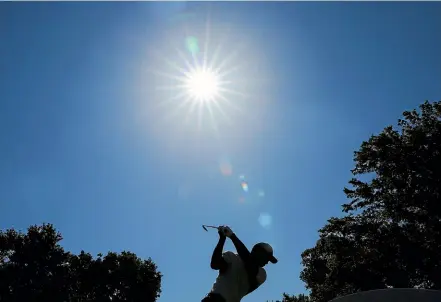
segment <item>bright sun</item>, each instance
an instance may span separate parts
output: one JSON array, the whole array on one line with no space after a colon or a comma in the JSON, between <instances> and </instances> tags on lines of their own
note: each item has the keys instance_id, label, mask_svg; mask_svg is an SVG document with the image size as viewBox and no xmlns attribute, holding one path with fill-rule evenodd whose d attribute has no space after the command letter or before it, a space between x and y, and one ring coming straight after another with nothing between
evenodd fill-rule
<instances>
[{"instance_id":1,"label":"bright sun","mask_svg":"<svg viewBox=\"0 0 441 302\"><path fill-rule=\"evenodd\" d=\"M173 52L166 56L159 55L165 64L161 68L154 73L165 78L163 84L158 85L157 89L162 90L160 106L167 104L169 110L165 119L169 120L175 118L179 115L183 115L184 123L196 121L198 129L203 129L206 122L211 123L212 129L218 130L218 120L222 119L226 124L231 124L230 115L237 111L242 111L243 102L248 96L237 89L239 87L235 80L238 76L237 72L243 68L243 62L236 58L238 51L229 51L227 55L223 57L221 52L226 50L222 42L209 48L210 35L207 24L207 31L202 50L196 37L186 37L186 52L182 51L180 46L174 47Z\"/></svg>"},{"instance_id":2,"label":"bright sun","mask_svg":"<svg viewBox=\"0 0 441 302\"><path fill-rule=\"evenodd\" d=\"M217 74L213 71L207 68L200 68L193 70L186 75L185 86L190 96L197 101L203 102L216 100L215 99L219 92L219 79Z\"/></svg>"}]
</instances>

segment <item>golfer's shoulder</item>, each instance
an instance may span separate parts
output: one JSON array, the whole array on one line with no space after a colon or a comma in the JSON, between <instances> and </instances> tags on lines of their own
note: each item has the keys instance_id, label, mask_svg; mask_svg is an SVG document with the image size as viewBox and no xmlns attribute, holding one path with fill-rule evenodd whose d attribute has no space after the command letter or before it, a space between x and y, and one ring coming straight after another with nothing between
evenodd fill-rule
<instances>
[{"instance_id":1,"label":"golfer's shoulder","mask_svg":"<svg viewBox=\"0 0 441 302\"><path fill-rule=\"evenodd\" d=\"M267 276L266 272L264 268L260 267L258 270L258 272L256 278L258 282L258 284L261 284L265 282L267 277Z\"/></svg>"},{"instance_id":2,"label":"golfer's shoulder","mask_svg":"<svg viewBox=\"0 0 441 302\"><path fill-rule=\"evenodd\" d=\"M225 251L223 254L223 258L228 262L232 262L237 260L239 256L233 252L231 251Z\"/></svg>"}]
</instances>

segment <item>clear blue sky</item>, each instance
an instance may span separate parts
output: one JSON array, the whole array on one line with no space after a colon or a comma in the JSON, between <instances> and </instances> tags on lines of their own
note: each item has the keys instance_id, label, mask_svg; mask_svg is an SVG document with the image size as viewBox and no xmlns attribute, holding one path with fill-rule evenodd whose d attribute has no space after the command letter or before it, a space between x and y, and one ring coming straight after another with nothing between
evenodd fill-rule
<instances>
[{"instance_id":1,"label":"clear blue sky","mask_svg":"<svg viewBox=\"0 0 441 302\"><path fill-rule=\"evenodd\" d=\"M273 244L280 263L267 267L268 281L243 301L262 301L281 298L282 292L296 293L305 291L299 277L301 252L315 243L318 230L331 215L340 215L340 205L346 201L342 191L350 177L353 153L363 141L389 124L394 124L404 110L414 108L426 99L439 101L441 94L441 3L372 3L366 2L310 3L12 3L0 3L0 226L24 229L31 224L54 223L64 236L63 247L76 253L83 249L92 253L129 250L143 257L152 257L164 275L160 302L198 301L208 292L216 275L209 267L210 256L217 239L216 232L204 233L200 224L228 224L248 246L263 240ZM199 39L200 57L205 53L212 57L214 45L222 45L217 58L230 73L230 87L246 95L230 95L218 104L228 119L217 110L213 115L217 128L210 124L208 110L202 110L202 125L197 125L197 114L188 112L189 106L177 107L182 100L157 87L174 82L159 73L174 73L166 61L183 64L178 52L188 55L184 39L190 35ZM224 160L232 167L232 175L223 175L218 167ZM264 226L258 221L261 214L272 217L271 224ZM239 175L244 175L249 187L248 193L241 189ZM211 48L205 50L207 31L210 35Z\"/></svg>"}]
</instances>

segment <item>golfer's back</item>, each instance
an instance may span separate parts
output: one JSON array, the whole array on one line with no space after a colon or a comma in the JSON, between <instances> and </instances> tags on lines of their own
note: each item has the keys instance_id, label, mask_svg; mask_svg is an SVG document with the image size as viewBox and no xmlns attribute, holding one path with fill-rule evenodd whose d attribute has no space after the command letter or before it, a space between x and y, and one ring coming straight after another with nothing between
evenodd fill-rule
<instances>
[{"instance_id":1,"label":"golfer's back","mask_svg":"<svg viewBox=\"0 0 441 302\"><path fill-rule=\"evenodd\" d=\"M223 257L228 264L228 269L224 272L219 274L212 288L211 292L219 294L228 302L238 302L247 294L249 289L249 285L248 276L243 262L239 256L231 251L228 251L223 254ZM263 280L260 284L264 282L266 278L266 273L264 269L260 267L259 273L262 277L258 279Z\"/></svg>"}]
</instances>

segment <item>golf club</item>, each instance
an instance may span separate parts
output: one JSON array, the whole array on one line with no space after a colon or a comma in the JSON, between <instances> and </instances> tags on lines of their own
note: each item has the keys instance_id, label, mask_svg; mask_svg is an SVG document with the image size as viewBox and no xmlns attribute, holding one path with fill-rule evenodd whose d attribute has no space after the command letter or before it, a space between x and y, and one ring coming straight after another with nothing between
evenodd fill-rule
<instances>
[{"instance_id":1,"label":"golf club","mask_svg":"<svg viewBox=\"0 0 441 302\"><path fill-rule=\"evenodd\" d=\"M203 225L202 224L203 229L208 232L208 229L206 228L211 228L218 229L218 227L217 226Z\"/></svg>"}]
</instances>

